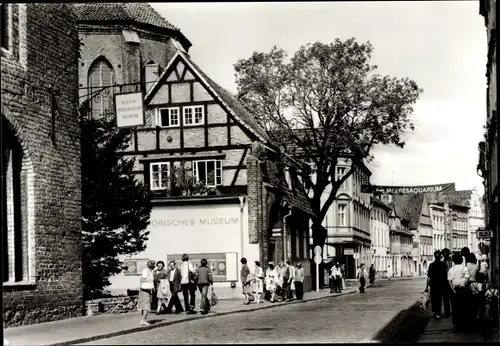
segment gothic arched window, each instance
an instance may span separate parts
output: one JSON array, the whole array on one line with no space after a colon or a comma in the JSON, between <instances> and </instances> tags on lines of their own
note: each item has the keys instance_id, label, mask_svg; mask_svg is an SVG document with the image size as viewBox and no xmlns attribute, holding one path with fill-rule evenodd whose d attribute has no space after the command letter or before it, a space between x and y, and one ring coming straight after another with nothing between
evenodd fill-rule
<instances>
[{"instance_id":1,"label":"gothic arched window","mask_svg":"<svg viewBox=\"0 0 500 346\"><path fill-rule=\"evenodd\" d=\"M31 177L27 165L27 161L23 154L23 150L14 132L10 129L6 123L2 123L2 164L1 195L3 212L2 223L2 252L3 282L13 282L26 281L29 277L29 267L28 228L28 210L30 195L28 192Z\"/></svg>"},{"instance_id":2,"label":"gothic arched window","mask_svg":"<svg viewBox=\"0 0 500 346\"><path fill-rule=\"evenodd\" d=\"M99 57L90 67L88 75L88 80L89 94L92 96L91 109L92 116L99 116L107 114L114 113L113 96L113 92L114 88L112 87L115 83L115 76L113 68L109 62L104 57Z\"/></svg>"}]
</instances>

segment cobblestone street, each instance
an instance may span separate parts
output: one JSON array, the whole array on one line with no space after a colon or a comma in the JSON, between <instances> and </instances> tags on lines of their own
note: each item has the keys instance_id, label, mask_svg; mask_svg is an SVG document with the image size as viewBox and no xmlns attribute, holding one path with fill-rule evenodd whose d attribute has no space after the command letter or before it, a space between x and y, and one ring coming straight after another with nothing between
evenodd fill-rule
<instances>
[{"instance_id":1,"label":"cobblestone street","mask_svg":"<svg viewBox=\"0 0 500 346\"><path fill-rule=\"evenodd\" d=\"M366 290L366 294L362 295L358 293L333 298L245 313L192 321L184 323L97 341L84 344L91 345L120 344L124 345L141 344L165 344L169 343L184 344L213 343L269 343L273 342L286 343L335 342L358 342L375 340L378 333L400 312L407 309L417 301L424 286L424 279L395 281L381 281Z\"/></svg>"}]
</instances>

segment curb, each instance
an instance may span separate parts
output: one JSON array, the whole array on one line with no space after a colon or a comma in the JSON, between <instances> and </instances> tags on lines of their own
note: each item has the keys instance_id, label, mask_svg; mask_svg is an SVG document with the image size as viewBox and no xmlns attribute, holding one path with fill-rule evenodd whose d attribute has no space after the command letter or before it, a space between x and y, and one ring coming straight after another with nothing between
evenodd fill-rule
<instances>
[{"instance_id":1,"label":"curb","mask_svg":"<svg viewBox=\"0 0 500 346\"><path fill-rule=\"evenodd\" d=\"M199 315L185 318L179 320L158 322L149 326L142 326L124 330L102 334L90 337L76 339L68 341L49 344L45 346L58 346L80 344L103 339L145 331L151 330L157 328L182 323L202 319L246 312L249 312L268 309L295 304L305 303L319 300L332 298L355 293L358 291L353 289L339 294L313 298L305 300L294 300L290 302L281 302L263 306L247 309L240 309L206 315Z\"/></svg>"}]
</instances>

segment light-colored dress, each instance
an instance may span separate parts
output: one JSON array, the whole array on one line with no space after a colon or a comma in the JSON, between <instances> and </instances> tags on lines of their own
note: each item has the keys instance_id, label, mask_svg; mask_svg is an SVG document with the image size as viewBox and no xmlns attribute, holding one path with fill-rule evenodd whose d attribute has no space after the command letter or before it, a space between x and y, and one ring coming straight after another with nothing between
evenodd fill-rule
<instances>
[{"instance_id":1,"label":"light-colored dress","mask_svg":"<svg viewBox=\"0 0 500 346\"><path fill-rule=\"evenodd\" d=\"M262 280L263 275L263 271L262 267L259 266L255 268L254 275L254 280L255 286L254 291L257 293L263 293L263 278Z\"/></svg>"},{"instance_id":2,"label":"light-colored dress","mask_svg":"<svg viewBox=\"0 0 500 346\"><path fill-rule=\"evenodd\" d=\"M169 299L171 295L169 282L167 270L163 269L160 271L156 271L157 278L158 282L157 293L156 295L158 299Z\"/></svg>"},{"instance_id":3,"label":"light-colored dress","mask_svg":"<svg viewBox=\"0 0 500 346\"><path fill-rule=\"evenodd\" d=\"M140 287L137 307L139 311L150 311L151 309L152 296L154 289L154 275L152 270L146 267L141 274L142 281Z\"/></svg>"},{"instance_id":4,"label":"light-colored dress","mask_svg":"<svg viewBox=\"0 0 500 346\"><path fill-rule=\"evenodd\" d=\"M277 281L278 279L278 274L276 270L275 269L271 270L269 268L266 272L266 279L265 277L266 283L266 290L272 293L276 292Z\"/></svg>"}]
</instances>

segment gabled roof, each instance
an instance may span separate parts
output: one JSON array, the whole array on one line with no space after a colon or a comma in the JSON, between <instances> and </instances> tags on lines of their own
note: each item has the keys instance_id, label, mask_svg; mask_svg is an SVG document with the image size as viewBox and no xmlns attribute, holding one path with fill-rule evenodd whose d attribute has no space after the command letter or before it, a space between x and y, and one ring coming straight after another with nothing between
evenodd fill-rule
<instances>
[{"instance_id":1,"label":"gabled roof","mask_svg":"<svg viewBox=\"0 0 500 346\"><path fill-rule=\"evenodd\" d=\"M472 190L461 190L459 191L431 193L427 194L426 193L429 203L436 204L442 204L447 203L451 205L461 206L466 207L470 207L470 201L472 193Z\"/></svg>"},{"instance_id":2,"label":"gabled roof","mask_svg":"<svg viewBox=\"0 0 500 346\"><path fill-rule=\"evenodd\" d=\"M119 22L124 23L149 25L161 29L165 29L176 32L179 38L189 47L191 44L187 38L180 32L180 29L171 24L147 3L119 2L121 3L76 3L72 4L73 9L79 23L95 23L102 22L102 24L107 24Z\"/></svg>"},{"instance_id":3,"label":"gabled roof","mask_svg":"<svg viewBox=\"0 0 500 346\"><path fill-rule=\"evenodd\" d=\"M160 87L168 74L172 70L171 67L176 63L178 58L182 59L191 69L197 78L202 82L229 111L234 118L242 125L248 129L262 141L270 144L274 144L262 128L257 123L252 115L250 114L236 97L228 91L223 88L206 75L190 58L187 54L179 50L177 52L168 64L157 81L145 96L145 103L149 102Z\"/></svg>"},{"instance_id":4,"label":"gabled roof","mask_svg":"<svg viewBox=\"0 0 500 346\"><path fill-rule=\"evenodd\" d=\"M407 220L409 224L409 229L417 228L420 222L420 216L421 214L425 196L422 194L407 194L403 195L394 195L393 199L396 215L401 219Z\"/></svg>"}]
</instances>

